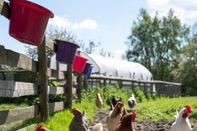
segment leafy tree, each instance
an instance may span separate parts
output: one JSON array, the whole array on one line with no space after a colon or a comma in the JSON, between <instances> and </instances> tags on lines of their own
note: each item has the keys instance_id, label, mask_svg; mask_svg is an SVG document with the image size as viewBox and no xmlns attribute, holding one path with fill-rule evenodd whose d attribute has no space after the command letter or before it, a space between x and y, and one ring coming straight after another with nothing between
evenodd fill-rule
<instances>
[{"instance_id":1,"label":"leafy tree","mask_svg":"<svg viewBox=\"0 0 197 131\"><path fill-rule=\"evenodd\" d=\"M86 47L85 43L80 44L80 48L85 52L88 54L91 54L96 50L94 49L101 45L100 41L97 45L95 42L91 41L89 41L89 43Z\"/></svg>"},{"instance_id":2,"label":"leafy tree","mask_svg":"<svg viewBox=\"0 0 197 131\"><path fill-rule=\"evenodd\" d=\"M101 43L100 42L96 43L95 42L90 40L88 44L87 43L87 46L83 40L78 40L76 36L71 32L67 32L65 29L61 28L57 28L53 29L49 29L46 33L46 36L50 38L51 40L60 39L58 40L63 40L75 43L79 45L81 50L89 54L92 54L95 50L95 49L101 45ZM37 48L38 47L34 46L28 45L29 46L24 46L27 48L26 53L26 55L35 60L37 60L38 55ZM54 53L54 52L47 48L47 56L50 58ZM111 53L106 51L108 54L108 56L111 56Z\"/></svg>"},{"instance_id":3,"label":"leafy tree","mask_svg":"<svg viewBox=\"0 0 197 131\"><path fill-rule=\"evenodd\" d=\"M195 94L197 91L197 56L197 23L195 23L191 28L190 38L189 36L188 40L188 44L183 47L182 50L182 54L180 55L180 59L179 59L181 62L179 66L179 70L176 71L177 77L178 75L177 79L182 82L182 92Z\"/></svg>"},{"instance_id":4,"label":"leafy tree","mask_svg":"<svg viewBox=\"0 0 197 131\"><path fill-rule=\"evenodd\" d=\"M159 17L157 11L156 14L153 18L149 15L145 9L141 9L137 20L133 22L133 25L131 29L131 33L128 38L129 41L126 42L128 49L125 53L124 58L128 60L129 61L133 61L141 63L143 65L149 69L152 73L155 79L163 80L168 81L174 81L174 76L171 72L177 68L179 63L177 59L179 55L181 47L184 41L188 34L189 30L187 26L185 25L181 26L181 22L174 14L174 10L170 9L167 16L163 16L162 18Z\"/></svg>"},{"instance_id":5,"label":"leafy tree","mask_svg":"<svg viewBox=\"0 0 197 131\"><path fill-rule=\"evenodd\" d=\"M67 32L65 29L61 28L56 28L54 29L49 29L46 33L47 38L48 36L51 40L60 39L58 40L63 40L75 43L80 45L81 44L84 42L80 40L77 40L77 37L73 34L71 33L73 32ZM26 53L26 55L35 60L37 60L38 54L37 50L37 46L33 46L29 45L28 46L24 46L27 48ZM48 48L47 47L47 51L46 52L48 57L50 58L54 53L54 51L53 51Z\"/></svg>"},{"instance_id":6,"label":"leafy tree","mask_svg":"<svg viewBox=\"0 0 197 131\"><path fill-rule=\"evenodd\" d=\"M115 55L110 52L106 51L102 48L103 49L100 49L99 53L100 55L105 57L109 57L113 58L114 56Z\"/></svg>"}]
</instances>

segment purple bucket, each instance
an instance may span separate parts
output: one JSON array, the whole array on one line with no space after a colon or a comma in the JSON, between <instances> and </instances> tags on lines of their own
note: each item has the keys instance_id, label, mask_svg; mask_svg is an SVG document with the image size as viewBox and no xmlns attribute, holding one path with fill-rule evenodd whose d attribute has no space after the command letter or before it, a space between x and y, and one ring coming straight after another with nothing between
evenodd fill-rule
<instances>
[{"instance_id":1,"label":"purple bucket","mask_svg":"<svg viewBox=\"0 0 197 131\"><path fill-rule=\"evenodd\" d=\"M73 64L77 48L79 48L79 46L78 45L67 41L59 40L56 39L55 41L56 43L56 60L60 62L69 64Z\"/></svg>"},{"instance_id":2,"label":"purple bucket","mask_svg":"<svg viewBox=\"0 0 197 131\"><path fill-rule=\"evenodd\" d=\"M89 68L88 73L87 74L83 74L83 75L88 77L91 76L93 66L91 65Z\"/></svg>"},{"instance_id":3,"label":"purple bucket","mask_svg":"<svg viewBox=\"0 0 197 131\"><path fill-rule=\"evenodd\" d=\"M86 74L87 76L90 66L92 65L90 63L86 63L83 71L82 74Z\"/></svg>"}]
</instances>

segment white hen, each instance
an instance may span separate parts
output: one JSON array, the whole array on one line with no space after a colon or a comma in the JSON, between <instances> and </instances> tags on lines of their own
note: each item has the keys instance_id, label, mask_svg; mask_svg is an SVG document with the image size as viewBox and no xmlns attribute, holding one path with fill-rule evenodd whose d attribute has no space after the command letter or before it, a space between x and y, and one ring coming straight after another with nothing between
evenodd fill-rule
<instances>
[{"instance_id":1,"label":"white hen","mask_svg":"<svg viewBox=\"0 0 197 131\"><path fill-rule=\"evenodd\" d=\"M101 123L97 123L97 124L91 127L90 128L88 131L103 131L103 125Z\"/></svg>"},{"instance_id":2,"label":"white hen","mask_svg":"<svg viewBox=\"0 0 197 131\"><path fill-rule=\"evenodd\" d=\"M132 95L128 100L128 106L131 108L135 107L136 103L137 104L134 94L132 94Z\"/></svg>"},{"instance_id":3,"label":"white hen","mask_svg":"<svg viewBox=\"0 0 197 131\"><path fill-rule=\"evenodd\" d=\"M190 124L189 121L188 117L190 112L191 112L191 107L189 105L185 105L183 109L178 113L176 110L176 114L175 117L176 119L174 123L173 123L171 127L171 131L191 131L192 129Z\"/></svg>"}]
</instances>

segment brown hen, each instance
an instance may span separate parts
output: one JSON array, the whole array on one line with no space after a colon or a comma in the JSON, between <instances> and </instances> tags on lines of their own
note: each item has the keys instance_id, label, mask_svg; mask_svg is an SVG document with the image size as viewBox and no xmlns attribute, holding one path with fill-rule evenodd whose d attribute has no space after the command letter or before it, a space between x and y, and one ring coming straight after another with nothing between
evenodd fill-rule
<instances>
[{"instance_id":1,"label":"brown hen","mask_svg":"<svg viewBox=\"0 0 197 131\"><path fill-rule=\"evenodd\" d=\"M122 117L122 112L121 114L122 110L121 110L124 105L124 103L119 101L115 106L113 110L111 111L110 112L108 117L107 118L106 122L108 130L109 131L115 131L115 129L119 122L121 117Z\"/></svg>"},{"instance_id":2,"label":"brown hen","mask_svg":"<svg viewBox=\"0 0 197 131\"><path fill-rule=\"evenodd\" d=\"M101 98L100 93L96 93L96 105L98 108L102 108L101 107L103 104L103 102Z\"/></svg>"},{"instance_id":3,"label":"brown hen","mask_svg":"<svg viewBox=\"0 0 197 131\"><path fill-rule=\"evenodd\" d=\"M136 113L133 111L130 113L128 113L123 116L121 120L118 124L115 130L116 131L135 131L134 127L132 123L132 121L133 123L136 117Z\"/></svg>"}]
</instances>

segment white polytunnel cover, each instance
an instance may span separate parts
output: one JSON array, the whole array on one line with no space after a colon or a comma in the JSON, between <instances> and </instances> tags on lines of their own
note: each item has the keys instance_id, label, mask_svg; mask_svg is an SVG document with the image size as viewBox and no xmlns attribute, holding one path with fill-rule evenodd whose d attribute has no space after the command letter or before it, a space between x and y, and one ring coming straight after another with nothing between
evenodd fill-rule
<instances>
[{"instance_id":1,"label":"white polytunnel cover","mask_svg":"<svg viewBox=\"0 0 197 131\"><path fill-rule=\"evenodd\" d=\"M88 62L92 64L93 68L92 69L92 74L90 75L102 75L116 77L129 78L143 80L151 80L152 76L151 72L145 67L142 65L138 63L134 62L130 62L113 58L107 58L97 54L88 54L82 51L78 51L78 54L83 57L88 59ZM51 57L50 68L55 69L56 69L57 62L56 59L56 54L55 54ZM67 68L66 64L64 64L60 63L59 66L60 71L66 71Z\"/></svg>"}]
</instances>

